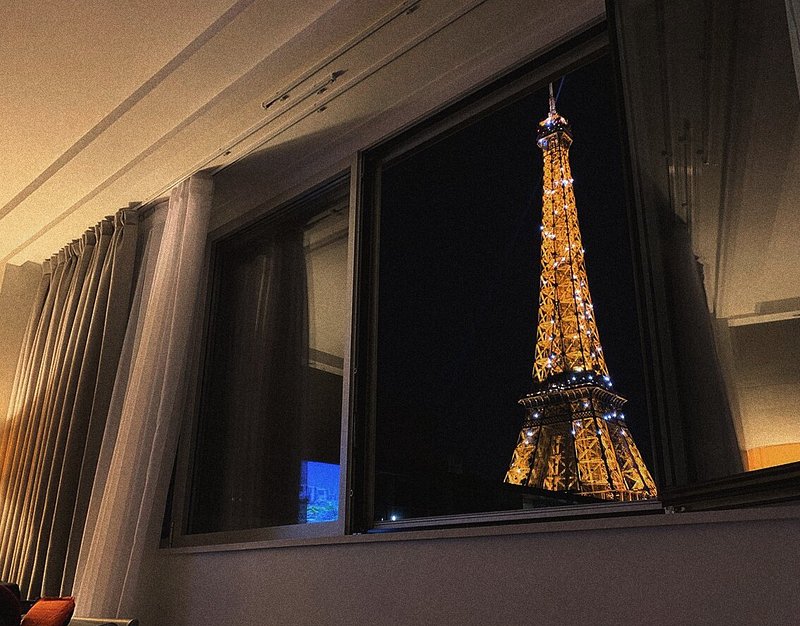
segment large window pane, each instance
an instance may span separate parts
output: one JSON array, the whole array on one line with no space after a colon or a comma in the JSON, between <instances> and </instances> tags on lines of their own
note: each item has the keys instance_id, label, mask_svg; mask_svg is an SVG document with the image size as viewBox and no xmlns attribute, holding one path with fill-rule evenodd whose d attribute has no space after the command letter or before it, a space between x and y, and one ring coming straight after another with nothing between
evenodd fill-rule
<instances>
[{"instance_id":1,"label":"large window pane","mask_svg":"<svg viewBox=\"0 0 800 626\"><path fill-rule=\"evenodd\" d=\"M339 511L339 477L344 339L349 316L346 303L347 207L341 203L308 206L235 234L217 245L214 256L213 291L199 419L195 441L188 525L189 534L335 521Z\"/></svg>"},{"instance_id":2,"label":"large window pane","mask_svg":"<svg viewBox=\"0 0 800 626\"><path fill-rule=\"evenodd\" d=\"M793 58L784 0L765 0L758 3L736 2L737 31L727 46L734 79L727 97L732 106L724 175L724 206L716 224L704 222L692 237L694 248L713 273L704 279L708 306L715 323L743 468L753 470L800 460L800 389L800 257L796 243L800 237L800 104L796 68L800 66L800 58ZM705 219L709 208L704 202L695 208Z\"/></svg>"},{"instance_id":3,"label":"large window pane","mask_svg":"<svg viewBox=\"0 0 800 626\"><path fill-rule=\"evenodd\" d=\"M379 246L374 517L377 522L428 516L606 501L632 499L587 488L587 452L602 464L615 445L597 435L617 420L586 400L586 416L596 448L590 452L573 432L581 418L562 420L551 413L545 429L551 451L539 446L545 465L572 464L574 481L538 480L529 463L523 484L504 483L525 419L539 419L517 403L556 379L534 380L531 373L536 354L543 236L543 147L537 146L538 122L549 114L546 86L386 163L380 171L380 223ZM559 175L574 191L596 319L613 385L628 401L624 408L628 426L648 467L651 455L629 243L611 62L605 57L565 75L557 110L571 122L574 145L568 150L573 176ZM569 366L569 375L590 376L603 368ZM554 182L545 178L548 194Z\"/></svg>"},{"instance_id":4,"label":"large window pane","mask_svg":"<svg viewBox=\"0 0 800 626\"><path fill-rule=\"evenodd\" d=\"M649 223L649 244L656 295L665 294L659 310L664 351L665 407L664 447L667 484L678 487L800 461L800 255L797 244L800 233L800 42L796 0L714 1L701 4L688 0L665 3L648 1L616 3L626 87L642 211Z\"/></svg>"}]
</instances>

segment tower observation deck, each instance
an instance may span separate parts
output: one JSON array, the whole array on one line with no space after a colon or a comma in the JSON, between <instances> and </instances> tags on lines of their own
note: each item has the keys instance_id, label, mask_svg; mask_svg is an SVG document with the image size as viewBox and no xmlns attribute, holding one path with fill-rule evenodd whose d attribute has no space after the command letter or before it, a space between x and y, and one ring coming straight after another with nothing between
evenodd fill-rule
<instances>
[{"instance_id":1,"label":"tower observation deck","mask_svg":"<svg viewBox=\"0 0 800 626\"><path fill-rule=\"evenodd\" d=\"M548 115L539 125L537 141L544 158L541 237L541 269L535 354L533 368L534 391L518 401L526 410L524 422L504 482L553 491L573 493L608 500L626 501L648 499L656 496L656 487L626 424L621 409L627 400L613 391L596 323L586 270L568 153L573 139L569 122L557 113L551 83Z\"/></svg>"}]
</instances>

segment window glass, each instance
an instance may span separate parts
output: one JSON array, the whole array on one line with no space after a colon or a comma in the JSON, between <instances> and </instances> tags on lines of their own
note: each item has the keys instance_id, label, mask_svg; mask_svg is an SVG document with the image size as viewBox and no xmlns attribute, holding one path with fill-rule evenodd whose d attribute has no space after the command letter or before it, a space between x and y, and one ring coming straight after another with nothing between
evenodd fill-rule
<instances>
[{"instance_id":1,"label":"window glass","mask_svg":"<svg viewBox=\"0 0 800 626\"><path fill-rule=\"evenodd\" d=\"M376 522L443 515L652 498L657 493L649 472L651 451L633 281L611 61L604 56L554 81L557 111L552 130L539 125L549 112L547 85L384 164L381 170L376 352L374 517ZM535 363L552 356L552 370L532 373ZM561 269L551 273L550 262L562 263ZM557 329L541 330L553 319Z\"/></svg>"},{"instance_id":2,"label":"window glass","mask_svg":"<svg viewBox=\"0 0 800 626\"><path fill-rule=\"evenodd\" d=\"M346 293L347 259L347 205L336 203L294 211L288 216L273 218L217 243L213 264L213 290L200 411L195 440L188 522L189 534L335 521L339 513L339 477L344 339L349 316Z\"/></svg>"},{"instance_id":3,"label":"window glass","mask_svg":"<svg viewBox=\"0 0 800 626\"><path fill-rule=\"evenodd\" d=\"M800 237L800 41L797 28L797 3L782 0L681 2L617 3L630 112L635 128L633 147L641 186L641 208L649 220L654 281L661 282L665 296L656 314L662 315L667 376L665 404L670 406L664 435L669 485L678 487L800 461L800 263L797 242Z\"/></svg>"},{"instance_id":4,"label":"window glass","mask_svg":"<svg viewBox=\"0 0 800 626\"><path fill-rule=\"evenodd\" d=\"M800 460L800 299L800 255L797 244L800 237L800 101L798 97L798 49L792 50L785 3L781 0L735 3L735 33L721 44L734 77L724 98L731 106L727 138L723 136L722 178L718 178L712 164L696 163L702 186L691 210L689 236L701 270L708 314L713 323L736 440L744 470L754 470ZM721 182L724 196L721 212L714 205L712 187Z\"/></svg>"}]
</instances>

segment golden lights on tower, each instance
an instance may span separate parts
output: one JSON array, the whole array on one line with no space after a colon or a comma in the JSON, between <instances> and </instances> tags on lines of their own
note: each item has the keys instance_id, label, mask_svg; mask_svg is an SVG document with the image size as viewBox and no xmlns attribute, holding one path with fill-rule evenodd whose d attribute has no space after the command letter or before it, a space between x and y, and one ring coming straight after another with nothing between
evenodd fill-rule
<instances>
[{"instance_id":1,"label":"golden lights on tower","mask_svg":"<svg viewBox=\"0 0 800 626\"><path fill-rule=\"evenodd\" d=\"M536 390L519 401L526 409L526 417L504 481L551 491L568 492L609 500L638 500L656 497L656 487L625 423L621 408L627 400L613 392L599 336L587 278L569 160L572 132L567 120L557 113L551 83L548 115L539 125L537 144L543 152L542 242L537 334L533 371Z\"/></svg>"}]
</instances>

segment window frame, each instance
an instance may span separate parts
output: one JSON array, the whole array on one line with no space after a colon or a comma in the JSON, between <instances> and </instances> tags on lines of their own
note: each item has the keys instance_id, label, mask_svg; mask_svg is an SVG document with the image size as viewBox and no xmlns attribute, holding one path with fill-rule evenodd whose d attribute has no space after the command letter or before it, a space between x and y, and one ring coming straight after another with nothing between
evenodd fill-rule
<instances>
[{"instance_id":1,"label":"window frame","mask_svg":"<svg viewBox=\"0 0 800 626\"><path fill-rule=\"evenodd\" d=\"M375 483L374 469L377 306L378 294L377 280L379 247L380 169L396 160L405 158L482 117L540 88L556 77L612 52L606 25L604 21L531 61L506 73L503 77L477 89L417 124L360 153L358 161L357 218L356 290L354 312L354 371L353 386L354 404L351 429L352 450L350 458L352 494L348 533L364 533L544 520L663 513L663 503L659 500L624 503L605 503L558 507L548 510L522 510L461 514L390 521L375 521L373 504ZM638 273L637 244L633 240L634 271ZM633 231L632 214L628 206L629 229ZM640 279L637 275L637 305ZM654 446L654 458L660 455ZM620 143L627 141L623 132Z\"/></svg>"},{"instance_id":2,"label":"window frame","mask_svg":"<svg viewBox=\"0 0 800 626\"><path fill-rule=\"evenodd\" d=\"M256 207L243 220L228 224L208 235L202 275L202 287L198 297L199 306L192 333L197 340L191 343L185 401L187 419L183 421L177 452L169 536L162 539L162 548L187 548L214 545L280 541L291 539L307 540L344 535L346 522L347 482L348 419L350 403L350 359L352 326L347 319L345 326L342 385L342 403L340 415L339 476L339 509L336 521L284 525L249 529L199 533L188 533L191 482L194 466L196 440L201 416L200 406L203 392L203 379L206 374L208 351L208 339L214 322L213 311L219 275L215 268L219 245L239 236L245 236L254 227L267 227L271 224L278 224L288 216L328 205L334 206L340 204L348 207L347 235L348 239L345 296L347 309L352 311L353 287L353 271L355 210L353 204L351 171L344 170L288 201L276 205L268 201Z\"/></svg>"},{"instance_id":3,"label":"window frame","mask_svg":"<svg viewBox=\"0 0 800 626\"><path fill-rule=\"evenodd\" d=\"M674 395L677 388L666 315L662 309L663 287L653 265L652 246L657 245L652 224L653 217L641 192L639 159L630 137L628 104L622 73L614 0L607 0L606 20L507 70L501 75L455 97L418 121L398 130L353 155L349 167L285 203L262 203L240 220L235 220L208 235L198 318L194 328L185 405L186 413L177 454L169 537L162 541L162 548L189 549L275 546L348 541L348 536L425 529L443 538L451 529L490 528L531 523L735 508L800 500L800 462L748 472L713 481L680 487L683 438ZM653 453L653 471L659 486L659 500L558 507L542 511L528 510L489 512L383 522L374 521L375 372L377 319L377 272L380 177L375 175L380 166L424 148L429 143L541 87L549 80L605 54L610 54L614 68L624 185L644 367L645 393ZM338 185L348 189L347 295L351 317L346 327L341 417L339 507L338 521L187 535L187 507L204 363L206 339L209 329L213 272L216 244L260 221L278 219L287 212L300 210L313 198Z\"/></svg>"},{"instance_id":4,"label":"window frame","mask_svg":"<svg viewBox=\"0 0 800 626\"><path fill-rule=\"evenodd\" d=\"M643 197L637 181L641 167L631 141L628 119L630 114L622 75L620 51L613 0L608 1L606 22L588 30L486 86L476 90L414 126L359 154L358 223L357 233L358 255L356 306L354 310L355 343L354 354L361 367L353 382L355 403L351 438L357 443L351 466L358 474L349 478L355 484L349 531L358 533L540 520L546 518L567 519L573 517L652 513L655 509L669 512L698 511L789 503L800 499L800 462L741 473L714 480L686 484L684 440L677 401L676 364L672 361L663 283L654 266L653 248L659 246L654 221L658 218ZM644 368L645 392L651 431L654 471L659 487L659 501L642 502L602 513L607 504L568 507L543 514L535 511L515 511L420 518L391 522L376 522L373 517L375 420L374 392L375 336L377 325L376 260L379 250L377 226L380 191L379 167L404 157L498 107L537 88L553 78L604 53L610 54L615 68L615 83L629 229ZM605 43L592 51L592 44L605 37Z\"/></svg>"}]
</instances>

